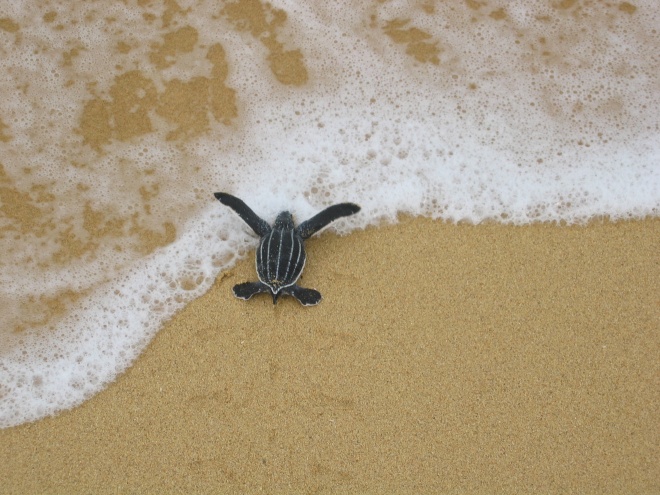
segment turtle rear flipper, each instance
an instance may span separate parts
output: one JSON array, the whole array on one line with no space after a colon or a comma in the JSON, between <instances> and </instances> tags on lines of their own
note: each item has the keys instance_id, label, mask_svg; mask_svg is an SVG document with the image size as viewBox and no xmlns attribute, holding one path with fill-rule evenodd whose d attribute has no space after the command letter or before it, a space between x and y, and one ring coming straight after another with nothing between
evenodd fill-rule
<instances>
[{"instance_id":1,"label":"turtle rear flipper","mask_svg":"<svg viewBox=\"0 0 660 495\"><path fill-rule=\"evenodd\" d=\"M307 306L312 306L316 305L320 302L322 298L321 293L313 289L304 288L294 284L294 285L281 289L281 292L292 296L298 300L302 305Z\"/></svg>"},{"instance_id":2,"label":"turtle rear flipper","mask_svg":"<svg viewBox=\"0 0 660 495\"><path fill-rule=\"evenodd\" d=\"M233 287L234 295L238 298L246 300L250 299L254 295L259 293L268 292L270 291L269 287L261 282L246 282L244 283L238 284Z\"/></svg>"},{"instance_id":3,"label":"turtle rear flipper","mask_svg":"<svg viewBox=\"0 0 660 495\"><path fill-rule=\"evenodd\" d=\"M233 209L258 236L263 237L271 231L271 226L266 221L261 218L244 202L240 199L227 193L217 192L213 194L220 202Z\"/></svg>"},{"instance_id":4,"label":"turtle rear flipper","mask_svg":"<svg viewBox=\"0 0 660 495\"><path fill-rule=\"evenodd\" d=\"M341 203L329 207L322 211L316 215L300 224L296 229L296 230L303 240L308 238L323 228L336 219L354 214L361 210L358 205L351 203Z\"/></svg>"}]
</instances>

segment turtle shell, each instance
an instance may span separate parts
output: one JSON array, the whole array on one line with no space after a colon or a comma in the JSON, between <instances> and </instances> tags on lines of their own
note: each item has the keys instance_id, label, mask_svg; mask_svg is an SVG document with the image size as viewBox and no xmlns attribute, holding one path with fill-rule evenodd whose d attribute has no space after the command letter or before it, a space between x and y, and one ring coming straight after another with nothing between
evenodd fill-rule
<instances>
[{"instance_id":1,"label":"turtle shell","mask_svg":"<svg viewBox=\"0 0 660 495\"><path fill-rule=\"evenodd\" d=\"M277 228L277 222L275 226L268 234L262 237L256 254L256 268L259 279L270 288L274 295L283 288L295 284L302 272L306 261L306 253L304 249L303 239L296 232L294 228Z\"/></svg>"}]
</instances>

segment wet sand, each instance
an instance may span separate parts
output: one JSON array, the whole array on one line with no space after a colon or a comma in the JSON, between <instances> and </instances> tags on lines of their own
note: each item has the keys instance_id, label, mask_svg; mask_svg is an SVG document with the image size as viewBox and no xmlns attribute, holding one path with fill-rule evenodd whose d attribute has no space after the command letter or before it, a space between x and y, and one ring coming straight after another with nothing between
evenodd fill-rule
<instances>
[{"instance_id":1,"label":"wet sand","mask_svg":"<svg viewBox=\"0 0 660 495\"><path fill-rule=\"evenodd\" d=\"M267 296L244 302L231 296L231 285L255 277L252 256L218 279L212 289L172 319L125 374L108 388L78 408L38 422L0 431L1 493L255 493L660 493L658 410L660 406L660 261L658 257L660 219L619 223L595 222L586 227L473 225L451 225L424 219L404 219L402 224L364 231L340 238L327 233L309 242L309 262L302 282L323 292L324 300L317 308L303 308L289 298L274 306Z\"/></svg>"}]
</instances>

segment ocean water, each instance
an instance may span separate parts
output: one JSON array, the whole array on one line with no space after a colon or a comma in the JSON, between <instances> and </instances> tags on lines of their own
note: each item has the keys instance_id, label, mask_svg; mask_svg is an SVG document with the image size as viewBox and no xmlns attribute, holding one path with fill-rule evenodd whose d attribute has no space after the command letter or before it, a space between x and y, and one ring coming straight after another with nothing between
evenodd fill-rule
<instances>
[{"instance_id":1,"label":"ocean water","mask_svg":"<svg viewBox=\"0 0 660 495\"><path fill-rule=\"evenodd\" d=\"M329 228L340 233L395 220L399 212L458 222L495 221L514 224L537 222L583 223L603 215L617 221L660 214L660 6L653 0L598 2L582 0L496 1L486 0L325 2L305 0L170 1L63 1L2 3L0 23L0 428L31 421L74 407L102 389L133 362L166 319L209 288L219 273L253 250L257 241L237 216L214 200L213 191L226 191L243 198L268 221L289 208L300 221L334 202L355 201L363 211Z\"/></svg>"}]
</instances>

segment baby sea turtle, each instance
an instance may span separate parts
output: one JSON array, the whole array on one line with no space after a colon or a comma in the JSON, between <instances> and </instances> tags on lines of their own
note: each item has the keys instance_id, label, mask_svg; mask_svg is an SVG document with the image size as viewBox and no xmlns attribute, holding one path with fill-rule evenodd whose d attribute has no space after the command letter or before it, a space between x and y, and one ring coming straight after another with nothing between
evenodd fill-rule
<instances>
[{"instance_id":1,"label":"baby sea turtle","mask_svg":"<svg viewBox=\"0 0 660 495\"><path fill-rule=\"evenodd\" d=\"M273 304L276 304L279 296L285 294L293 296L303 305L310 306L318 304L322 297L317 290L300 287L296 283L304 268L306 257L304 241L336 219L357 213L361 209L358 205L351 203L343 203L330 206L316 215L295 227L291 213L285 210L278 215L272 227L260 217L240 199L227 193L217 192L213 194L220 202L234 210L261 239L256 254L256 267L259 282L247 282L235 285L233 291L236 297L246 300L256 294L270 291L273 299Z\"/></svg>"}]
</instances>

